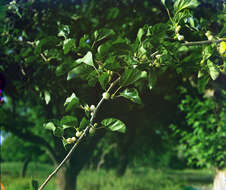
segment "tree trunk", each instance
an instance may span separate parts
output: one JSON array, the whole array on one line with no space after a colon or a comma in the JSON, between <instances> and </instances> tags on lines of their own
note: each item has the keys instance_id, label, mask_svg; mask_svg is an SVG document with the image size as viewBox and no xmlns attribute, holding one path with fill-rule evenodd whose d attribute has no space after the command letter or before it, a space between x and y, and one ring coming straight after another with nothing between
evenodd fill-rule
<instances>
[{"instance_id":1,"label":"tree trunk","mask_svg":"<svg viewBox=\"0 0 226 190\"><path fill-rule=\"evenodd\" d=\"M23 165L21 176L24 178L26 175L27 168L29 163L30 163L31 159L31 157L30 157L26 159Z\"/></svg>"},{"instance_id":2,"label":"tree trunk","mask_svg":"<svg viewBox=\"0 0 226 190\"><path fill-rule=\"evenodd\" d=\"M124 155L120 155L119 158L119 162L116 173L118 177L119 177L123 176L126 170L128 163L128 154L122 154Z\"/></svg>"},{"instance_id":3,"label":"tree trunk","mask_svg":"<svg viewBox=\"0 0 226 190\"><path fill-rule=\"evenodd\" d=\"M94 151L96 146L99 141L103 136L105 133L105 131L100 131L99 133L89 138L85 140L87 141L82 141L79 146L76 150L71 156L63 168L58 171L57 176L57 182L58 190L76 190L76 185L77 177L79 173L88 162ZM58 162L61 161L58 158Z\"/></svg>"},{"instance_id":4,"label":"tree trunk","mask_svg":"<svg viewBox=\"0 0 226 190\"><path fill-rule=\"evenodd\" d=\"M218 170L216 171L216 175L214 179L214 183L213 188L212 190L226 190L226 171Z\"/></svg>"},{"instance_id":5,"label":"tree trunk","mask_svg":"<svg viewBox=\"0 0 226 190\"><path fill-rule=\"evenodd\" d=\"M77 176L79 172L70 167L65 167L61 169L60 170L57 174L56 182L57 184L58 190L76 190L76 182Z\"/></svg>"}]
</instances>

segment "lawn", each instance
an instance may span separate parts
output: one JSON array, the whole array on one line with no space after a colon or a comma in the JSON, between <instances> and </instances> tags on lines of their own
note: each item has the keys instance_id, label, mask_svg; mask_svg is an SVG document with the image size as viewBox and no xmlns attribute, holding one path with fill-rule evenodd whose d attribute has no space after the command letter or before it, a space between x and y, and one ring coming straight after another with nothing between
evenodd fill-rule
<instances>
[{"instance_id":1,"label":"lawn","mask_svg":"<svg viewBox=\"0 0 226 190\"><path fill-rule=\"evenodd\" d=\"M160 169L158 170L146 167L142 167L138 168L131 168L127 169L126 174L122 177L117 177L114 170L101 170L98 172L94 170L90 170L86 169L81 172L78 178L78 190L82 189L83 190L187 190L204 189L209 190L213 179L213 172L208 170L194 170L190 169L184 170L178 170ZM36 180L40 183L48 176L49 172L53 170L52 166L45 164L31 163L28 167L27 176L21 179L20 174L22 166L22 163L18 162L13 162L11 163L1 163L1 173L2 171L1 180L5 187L5 190L29 190L29 185L32 179ZM47 185L46 190L56 190L55 178Z\"/></svg>"}]
</instances>

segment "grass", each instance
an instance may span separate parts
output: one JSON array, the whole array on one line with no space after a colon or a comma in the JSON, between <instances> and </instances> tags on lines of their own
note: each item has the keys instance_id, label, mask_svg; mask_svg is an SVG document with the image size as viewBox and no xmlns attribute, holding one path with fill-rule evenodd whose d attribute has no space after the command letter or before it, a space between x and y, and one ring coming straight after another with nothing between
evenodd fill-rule
<instances>
[{"instance_id":1,"label":"grass","mask_svg":"<svg viewBox=\"0 0 226 190\"><path fill-rule=\"evenodd\" d=\"M199 187L204 185L210 187L213 179L213 172L206 170L165 170L161 169L159 170L155 170L151 168L145 167L141 167L139 168L129 168L123 177L117 177L114 170L101 170L98 172L94 170L83 170L78 177L77 184L79 190L185 190L187 186L192 186ZM13 162L11 163L5 163L1 164L1 169L2 173L1 180L4 185L6 190L29 190L29 186L31 179L35 179L41 184L48 175L53 169L51 165L33 163L29 164L26 178L19 178L22 166L22 163L18 162ZM45 190L57 190L55 179L53 179L47 186Z\"/></svg>"}]
</instances>

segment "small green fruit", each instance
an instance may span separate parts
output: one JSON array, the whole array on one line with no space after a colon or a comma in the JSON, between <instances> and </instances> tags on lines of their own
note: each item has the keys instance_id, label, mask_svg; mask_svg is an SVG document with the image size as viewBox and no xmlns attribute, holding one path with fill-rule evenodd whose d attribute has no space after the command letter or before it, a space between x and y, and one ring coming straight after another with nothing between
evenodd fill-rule
<instances>
[{"instance_id":1,"label":"small green fruit","mask_svg":"<svg viewBox=\"0 0 226 190\"><path fill-rule=\"evenodd\" d=\"M211 35L211 31L208 30L205 34L207 37Z\"/></svg>"},{"instance_id":2,"label":"small green fruit","mask_svg":"<svg viewBox=\"0 0 226 190\"><path fill-rule=\"evenodd\" d=\"M77 131L76 133L76 137L80 137L82 135L82 131Z\"/></svg>"},{"instance_id":3,"label":"small green fruit","mask_svg":"<svg viewBox=\"0 0 226 190\"><path fill-rule=\"evenodd\" d=\"M90 111L92 112L96 110L94 109L96 109L94 105L92 105L90 107Z\"/></svg>"},{"instance_id":4,"label":"small green fruit","mask_svg":"<svg viewBox=\"0 0 226 190\"><path fill-rule=\"evenodd\" d=\"M71 140L73 142L77 141L76 140L76 137L72 137Z\"/></svg>"},{"instance_id":5,"label":"small green fruit","mask_svg":"<svg viewBox=\"0 0 226 190\"><path fill-rule=\"evenodd\" d=\"M180 41L184 40L184 36L182 35L177 35L177 39Z\"/></svg>"},{"instance_id":6,"label":"small green fruit","mask_svg":"<svg viewBox=\"0 0 226 190\"><path fill-rule=\"evenodd\" d=\"M89 130L89 132L91 135L95 134L96 129L93 127L92 126Z\"/></svg>"},{"instance_id":7,"label":"small green fruit","mask_svg":"<svg viewBox=\"0 0 226 190\"><path fill-rule=\"evenodd\" d=\"M178 32L179 34L179 32L181 28L181 27L182 26L178 25L175 30L177 34Z\"/></svg>"},{"instance_id":8,"label":"small green fruit","mask_svg":"<svg viewBox=\"0 0 226 190\"><path fill-rule=\"evenodd\" d=\"M70 144L73 142L72 139L73 138L67 138L66 141L69 145Z\"/></svg>"},{"instance_id":9,"label":"small green fruit","mask_svg":"<svg viewBox=\"0 0 226 190\"><path fill-rule=\"evenodd\" d=\"M110 94L108 92L104 92L102 95L104 99L108 100L110 98Z\"/></svg>"}]
</instances>

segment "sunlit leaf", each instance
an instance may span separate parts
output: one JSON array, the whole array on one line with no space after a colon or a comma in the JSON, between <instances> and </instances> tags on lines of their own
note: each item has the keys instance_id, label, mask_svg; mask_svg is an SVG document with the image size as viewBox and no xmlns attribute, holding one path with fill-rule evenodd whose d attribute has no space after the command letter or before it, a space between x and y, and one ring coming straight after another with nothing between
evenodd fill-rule
<instances>
[{"instance_id":1,"label":"sunlit leaf","mask_svg":"<svg viewBox=\"0 0 226 190\"><path fill-rule=\"evenodd\" d=\"M65 39L63 43L63 46L64 54L66 54L71 50L74 48L75 48L75 40L70 38L69 39Z\"/></svg>"},{"instance_id":2,"label":"sunlit leaf","mask_svg":"<svg viewBox=\"0 0 226 190\"><path fill-rule=\"evenodd\" d=\"M44 98L47 105L50 101L51 99L50 93L47 91L44 92Z\"/></svg>"},{"instance_id":3,"label":"sunlit leaf","mask_svg":"<svg viewBox=\"0 0 226 190\"><path fill-rule=\"evenodd\" d=\"M212 61L208 60L207 61L207 65L209 69L209 73L212 79L215 80L217 79L220 73L218 68Z\"/></svg>"},{"instance_id":4,"label":"sunlit leaf","mask_svg":"<svg viewBox=\"0 0 226 190\"><path fill-rule=\"evenodd\" d=\"M130 89L128 88L126 89L121 93L119 94L122 96L138 104L142 104L141 100L138 93L137 89L133 88Z\"/></svg>"},{"instance_id":5,"label":"sunlit leaf","mask_svg":"<svg viewBox=\"0 0 226 190\"><path fill-rule=\"evenodd\" d=\"M144 32L143 28L140 28L138 31L137 38L139 41L140 42L141 42L142 36L143 36L145 32Z\"/></svg>"},{"instance_id":6,"label":"sunlit leaf","mask_svg":"<svg viewBox=\"0 0 226 190\"><path fill-rule=\"evenodd\" d=\"M94 66L92 54L89 50L89 52L87 52L87 54L82 58L76 60L77 63L84 63L91 66Z\"/></svg>"},{"instance_id":7,"label":"sunlit leaf","mask_svg":"<svg viewBox=\"0 0 226 190\"><path fill-rule=\"evenodd\" d=\"M66 106L66 111L70 110L72 107L77 107L79 104L79 100L77 96L73 93L72 94L72 95L66 99L65 104L64 102L64 106Z\"/></svg>"},{"instance_id":8,"label":"sunlit leaf","mask_svg":"<svg viewBox=\"0 0 226 190\"><path fill-rule=\"evenodd\" d=\"M55 131L56 128L53 122L49 122L43 125L45 128L46 129L50 130Z\"/></svg>"},{"instance_id":9,"label":"sunlit leaf","mask_svg":"<svg viewBox=\"0 0 226 190\"><path fill-rule=\"evenodd\" d=\"M126 131L126 125L121 121L117 119L113 118L106 118L108 119L103 119L105 120L101 121L101 124L105 127L106 127L112 131L117 131L123 133L127 132Z\"/></svg>"},{"instance_id":10,"label":"sunlit leaf","mask_svg":"<svg viewBox=\"0 0 226 190\"><path fill-rule=\"evenodd\" d=\"M177 13L183 10L183 9L196 8L199 4L200 3L196 0L176 0L174 4L174 11Z\"/></svg>"}]
</instances>

